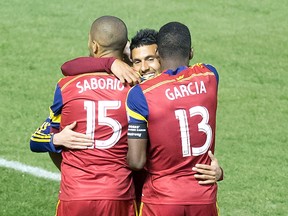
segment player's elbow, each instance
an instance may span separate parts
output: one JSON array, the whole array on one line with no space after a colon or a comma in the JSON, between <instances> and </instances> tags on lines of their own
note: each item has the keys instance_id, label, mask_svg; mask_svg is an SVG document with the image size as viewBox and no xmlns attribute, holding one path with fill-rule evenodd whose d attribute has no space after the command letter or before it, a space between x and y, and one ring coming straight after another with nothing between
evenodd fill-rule
<instances>
[{"instance_id":1,"label":"player's elbow","mask_svg":"<svg viewBox=\"0 0 288 216\"><path fill-rule=\"evenodd\" d=\"M140 170L145 166L146 160L146 151L147 139L128 139L128 145L127 160L129 167L133 170Z\"/></svg>"},{"instance_id":2,"label":"player's elbow","mask_svg":"<svg viewBox=\"0 0 288 216\"><path fill-rule=\"evenodd\" d=\"M36 142L32 140L32 137L30 140L30 150L33 152L39 152L39 150L38 146Z\"/></svg>"},{"instance_id":3,"label":"player's elbow","mask_svg":"<svg viewBox=\"0 0 288 216\"><path fill-rule=\"evenodd\" d=\"M128 162L130 169L137 171L141 170L142 169L143 169L145 163L138 163L132 162Z\"/></svg>"},{"instance_id":4,"label":"player's elbow","mask_svg":"<svg viewBox=\"0 0 288 216\"><path fill-rule=\"evenodd\" d=\"M146 161L146 157L134 158L128 156L127 158L128 164L130 168L130 169L138 171L139 170L143 169L145 165Z\"/></svg>"}]
</instances>

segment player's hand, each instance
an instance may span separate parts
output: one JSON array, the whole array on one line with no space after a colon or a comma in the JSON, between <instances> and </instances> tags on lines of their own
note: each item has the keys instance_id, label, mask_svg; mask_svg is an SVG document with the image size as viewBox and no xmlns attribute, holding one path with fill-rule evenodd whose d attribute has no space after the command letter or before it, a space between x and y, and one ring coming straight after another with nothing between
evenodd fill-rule
<instances>
[{"instance_id":1,"label":"player's hand","mask_svg":"<svg viewBox=\"0 0 288 216\"><path fill-rule=\"evenodd\" d=\"M114 75L123 83L127 82L128 84L133 85L139 83L141 81L139 73L138 73L132 69L129 65L118 59L117 59L112 63L111 68L111 70Z\"/></svg>"},{"instance_id":2,"label":"player's hand","mask_svg":"<svg viewBox=\"0 0 288 216\"><path fill-rule=\"evenodd\" d=\"M56 146L63 146L70 149L87 149L87 148L92 146L94 141L93 140L90 136L86 135L81 133L75 132L72 130L76 125L78 123L74 122L71 124L66 126L61 132L54 134L53 139L53 144Z\"/></svg>"},{"instance_id":3,"label":"player's hand","mask_svg":"<svg viewBox=\"0 0 288 216\"><path fill-rule=\"evenodd\" d=\"M200 180L197 182L201 185L213 184L215 183L221 178L222 174L222 170L216 158L212 153L213 152L209 151L208 154L211 159L211 165L201 164L197 164L191 169L196 172L198 173L193 176L197 179L198 180Z\"/></svg>"}]
</instances>

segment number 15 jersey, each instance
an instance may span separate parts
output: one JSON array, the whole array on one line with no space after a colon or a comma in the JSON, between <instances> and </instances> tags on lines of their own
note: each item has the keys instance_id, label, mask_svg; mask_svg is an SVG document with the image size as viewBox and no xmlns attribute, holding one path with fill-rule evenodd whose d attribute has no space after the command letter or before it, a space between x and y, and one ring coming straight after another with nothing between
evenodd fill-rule
<instances>
[{"instance_id":1,"label":"number 15 jersey","mask_svg":"<svg viewBox=\"0 0 288 216\"><path fill-rule=\"evenodd\" d=\"M158 204L178 204L183 205L216 203L217 184L201 186L195 178L192 169L197 163L206 164L210 165L211 161L208 155L209 149L214 153L216 119L218 78L218 74L215 68L209 65L201 64L197 64L189 68L185 67L180 67L175 71L169 70L132 88L128 94L127 103L128 113L130 118L129 123L147 123L149 139L146 169L147 167L148 175L144 184L142 201L147 203Z\"/></svg>"},{"instance_id":2,"label":"number 15 jersey","mask_svg":"<svg viewBox=\"0 0 288 216\"><path fill-rule=\"evenodd\" d=\"M51 118L54 123L60 122L60 131L67 125L77 121L77 125L74 131L89 135L94 139L94 146L86 150L79 150L63 149L62 154L63 160L61 166L61 181L59 199L67 201L72 200L129 200L134 198L134 188L132 181L131 172L126 161L126 156L128 147L127 140L127 128L128 122L125 107L125 101L129 87L126 87L115 77L106 73L91 73L81 75L62 78L58 83L55 93L54 99L54 103L51 107Z\"/></svg>"}]
</instances>

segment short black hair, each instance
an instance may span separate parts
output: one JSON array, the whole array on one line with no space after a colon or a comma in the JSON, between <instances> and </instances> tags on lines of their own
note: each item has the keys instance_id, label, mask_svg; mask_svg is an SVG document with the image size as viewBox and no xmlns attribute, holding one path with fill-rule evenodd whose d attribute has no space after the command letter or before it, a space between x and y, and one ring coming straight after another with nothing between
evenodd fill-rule
<instances>
[{"instance_id":1,"label":"short black hair","mask_svg":"<svg viewBox=\"0 0 288 216\"><path fill-rule=\"evenodd\" d=\"M157 39L158 48L159 56L162 58L189 58L191 47L191 35L189 30L187 26L181 23L177 22L169 22L160 28Z\"/></svg>"},{"instance_id":2,"label":"short black hair","mask_svg":"<svg viewBox=\"0 0 288 216\"><path fill-rule=\"evenodd\" d=\"M142 47L140 46L148 45L157 44L157 38L158 32L156 30L152 29L140 29L136 34L131 40L130 48L131 52L134 48Z\"/></svg>"}]
</instances>

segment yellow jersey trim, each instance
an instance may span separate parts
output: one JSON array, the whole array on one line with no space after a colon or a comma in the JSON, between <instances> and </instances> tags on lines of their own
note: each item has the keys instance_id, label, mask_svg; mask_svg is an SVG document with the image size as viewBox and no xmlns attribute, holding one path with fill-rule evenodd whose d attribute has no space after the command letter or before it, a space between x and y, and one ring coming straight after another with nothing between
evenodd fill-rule
<instances>
[{"instance_id":1,"label":"yellow jersey trim","mask_svg":"<svg viewBox=\"0 0 288 216\"><path fill-rule=\"evenodd\" d=\"M126 108L128 115L132 117L133 118L138 119L136 120L141 120L147 122L148 122L146 118L143 116L133 111L126 105Z\"/></svg>"}]
</instances>

